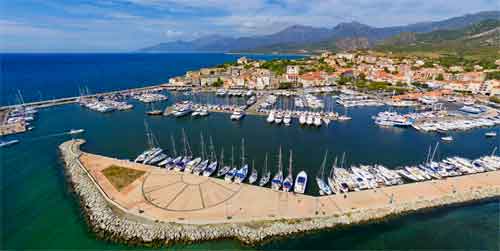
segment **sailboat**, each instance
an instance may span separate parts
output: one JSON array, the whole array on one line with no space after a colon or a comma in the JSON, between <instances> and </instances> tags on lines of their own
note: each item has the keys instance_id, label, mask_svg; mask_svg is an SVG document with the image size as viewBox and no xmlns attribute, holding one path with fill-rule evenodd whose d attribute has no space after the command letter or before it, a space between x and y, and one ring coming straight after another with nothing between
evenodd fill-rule
<instances>
[{"instance_id":1,"label":"sailboat","mask_svg":"<svg viewBox=\"0 0 500 251\"><path fill-rule=\"evenodd\" d=\"M153 116L158 116L163 114L163 111L160 109L156 109L154 108L154 104L151 104L151 109L145 113L148 115Z\"/></svg>"},{"instance_id":2,"label":"sailboat","mask_svg":"<svg viewBox=\"0 0 500 251\"><path fill-rule=\"evenodd\" d=\"M245 162L244 142L244 139L242 139L242 154L241 159L242 161L241 166L242 166L236 173L234 178L234 182L237 183L242 183L246 178L248 174L248 166Z\"/></svg>"},{"instance_id":3,"label":"sailboat","mask_svg":"<svg viewBox=\"0 0 500 251\"><path fill-rule=\"evenodd\" d=\"M332 191L332 192L337 193L338 189L337 190L337 185L334 178L334 173L337 163L337 157L336 157L332 166L331 171L330 169L330 174L328 175L327 180L328 184Z\"/></svg>"},{"instance_id":4,"label":"sailboat","mask_svg":"<svg viewBox=\"0 0 500 251\"><path fill-rule=\"evenodd\" d=\"M203 171L203 176L207 176L206 177L210 176L216 171L218 163L215 155L215 151L212 139L212 137L209 138L210 142L210 163Z\"/></svg>"},{"instance_id":5,"label":"sailboat","mask_svg":"<svg viewBox=\"0 0 500 251\"><path fill-rule=\"evenodd\" d=\"M292 150L290 150L289 164L288 175L285 179L283 183L283 191L288 192L292 189L293 185L293 179L292 162Z\"/></svg>"},{"instance_id":6,"label":"sailboat","mask_svg":"<svg viewBox=\"0 0 500 251\"><path fill-rule=\"evenodd\" d=\"M232 145L231 154L231 168L225 176L225 181L230 182L231 182L235 175L237 171L237 169L238 168L234 167L234 148Z\"/></svg>"},{"instance_id":7,"label":"sailboat","mask_svg":"<svg viewBox=\"0 0 500 251\"><path fill-rule=\"evenodd\" d=\"M231 167L229 166L225 166L224 163L224 148L222 148L221 151L220 160L220 164L218 164L222 167L218 170L217 175L217 177L221 177L227 174L229 171Z\"/></svg>"},{"instance_id":8,"label":"sailboat","mask_svg":"<svg viewBox=\"0 0 500 251\"><path fill-rule=\"evenodd\" d=\"M267 164L268 160L268 156L266 152L265 158L265 162L264 169L262 173L263 174L259 182L259 186L263 186L267 184L268 183L270 179L271 173L268 169L268 165Z\"/></svg>"},{"instance_id":9,"label":"sailboat","mask_svg":"<svg viewBox=\"0 0 500 251\"><path fill-rule=\"evenodd\" d=\"M200 164L193 168L193 173L196 175L200 175L208 165L209 161L208 159L205 159L205 149L204 138L202 133L200 133L200 137L201 153L201 157L202 161Z\"/></svg>"},{"instance_id":10,"label":"sailboat","mask_svg":"<svg viewBox=\"0 0 500 251\"><path fill-rule=\"evenodd\" d=\"M271 181L271 185L272 189L277 190L278 190L281 188L283 180L282 163L282 154L281 145L279 149L278 166L278 171Z\"/></svg>"},{"instance_id":11,"label":"sailboat","mask_svg":"<svg viewBox=\"0 0 500 251\"><path fill-rule=\"evenodd\" d=\"M153 164L163 159L157 158L158 157L165 157L167 156L163 154L163 148L162 150L159 146L158 148L158 143L154 135L150 129L145 120L145 125L148 137L148 141L150 146L150 150L149 151L147 150L145 155L141 154L138 158L140 163L141 157L143 157L142 162L144 164Z\"/></svg>"},{"instance_id":12,"label":"sailboat","mask_svg":"<svg viewBox=\"0 0 500 251\"><path fill-rule=\"evenodd\" d=\"M255 167L254 162L252 159L252 167L251 174L249 178L249 184L252 184L256 182L258 178L258 173Z\"/></svg>"},{"instance_id":13,"label":"sailboat","mask_svg":"<svg viewBox=\"0 0 500 251\"><path fill-rule=\"evenodd\" d=\"M338 120L343 121L351 120L352 118L348 116L347 115L347 107L343 108L345 109L344 111L344 115L339 116L338 119Z\"/></svg>"},{"instance_id":14,"label":"sailboat","mask_svg":"<svg viewBox=\"0 0 500 251\"><path fill-rule=\"evenodd\" d=\"M323 161L318 174L316 177L316 181L319 189L319 194L322 195L326 195L324 194L330 195L332 192L329 186L325 183L324 178L324 170L326 165L326 161L328 153L326 150Z\"/></svg>"},{"instance_id":15,"label":"sailboat","mask_svg":"<svg viewBox=\"0 0 500 251\"><path fill-rule=\"evenodd\" d=\"M189 163L191 160L193 156L189 143L189 142L185 133L184 128L182 128L183 143L184 147L184 155L181 163L183 167L183 170L186 166L188 162Z\"/></svg>"},{"instance_id":16,"label":"sailboat","mask_svg":"<svg viewBox=\"0 0 500 251\"><path fill-rule=\"evenodd\" d=\"M182 156L178 156L177 153L176 148L175 141L172 135L170 135L170 137L172 145L172 154L173 152L172 158L173 158L171 162L170 162L168 167L167 168L167 169L172 170L179 170L181 169L176 169L176 164L181 162L182 160Z\"/></svg>"},{"instance_id":17,"label":"sailboat","mask_svg":"<svg viewBox=\"0 0 500 251\"><path fill-rule=\"evenodd\" d=\"M189 139L188 141L183 128L183 130L182 132L185 140L185 144L187 148L187 156L184 157L183 162L185 162L184 167L185 165L184 172L188 172L191 173L194 167L195 167L201 163L202 159L201 157L198 157L192 160L193 156L189 142ZM187 161L187 162L184 161L188 160Z\"/></svg>"},{"instance_id":18,"label":"sailboat","mask_svg":"<svg viewBox=\"0 0 500 251\"><path fill-rule=\"evenodd\" d=\"M144 124L145 128L147 143L149 148L139 155L138 156L134 161L134 162L139 163L143 162L152 154L162 149L159 149L161 148L155 146L154 140L151 132L146 121L147 120L144 120Z\"/></svg>"}]
</instances>

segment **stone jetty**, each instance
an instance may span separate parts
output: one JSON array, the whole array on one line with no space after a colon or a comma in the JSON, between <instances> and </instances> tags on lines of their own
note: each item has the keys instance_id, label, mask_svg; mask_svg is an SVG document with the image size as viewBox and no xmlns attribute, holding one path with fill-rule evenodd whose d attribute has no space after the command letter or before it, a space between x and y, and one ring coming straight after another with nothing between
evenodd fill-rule
<instances>
[{"instance_id":1,"label":"stone jetty","mask_svg":"<svg viewBox=\"0 0 500 251\"><path fill-rule=\"evenodd\" d=\"M193 242L222 239L237 239L245 244L252 245L274 237L377 220L390 216L414 212L424 209L464 203L500 197L500 171L404 185L350 193L346 197L339 195L318 197L273 191L270 189L244 184L239 185L226 183L222 180L174 172L130 162L82 152L79 147L85 140L70 140L59 146L67 178L79 198L90 227L100 238L135 245L166 245L179 242ZM115 165L128 168L145 171L145 174L121 190L114 188L101 171L111 165Z\"/></svg>"}]
</instances>

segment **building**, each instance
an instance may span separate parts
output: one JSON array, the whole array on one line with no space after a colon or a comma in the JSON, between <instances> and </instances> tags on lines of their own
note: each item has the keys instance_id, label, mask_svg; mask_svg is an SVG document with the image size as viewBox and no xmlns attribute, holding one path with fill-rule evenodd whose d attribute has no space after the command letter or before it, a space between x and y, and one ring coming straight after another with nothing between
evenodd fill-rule
<instances>
[{"instance_id":1,"label":"building","mask_svg":"<svg viewBox=\"0 0 500 251\"><path fill-rule=\"evenodd\" d=\"M318 71L314 72L310 72L300 75L298 79L298 82L300 82L304 88L319 86L324 86L326 83L326 74L323 72Z\"/></svg>"},{"instance_id":2,"label":"building","mask_svg":"<svg viewBox=\"0 0 500 251\"><path fill-rule=\"evenodd\" d=\"M246 64L250 61L245 57L240 57L237 61L237 63L241 65Z\"/></svg>"},{"instance_id":3,"label":"building","mask_svg":"<svg viewBox=\"0 0 500 251\"><path fill-rule=\"evenodd\" d=\"M300 72L300 66L296 65L288 65L286 70L286 74L293 74L298 75Z\"/></svg>"}]
</instances>

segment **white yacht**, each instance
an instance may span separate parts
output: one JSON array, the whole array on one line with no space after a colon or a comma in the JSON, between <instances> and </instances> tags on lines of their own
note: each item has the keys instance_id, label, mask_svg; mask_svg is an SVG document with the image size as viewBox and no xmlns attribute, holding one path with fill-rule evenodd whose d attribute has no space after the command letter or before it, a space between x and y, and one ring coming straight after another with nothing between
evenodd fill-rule
<instances>
[{"instance_id":1,"label":"white yacht","mask_svg":"<svg viewBox=\"0 0 500 251\"><path fill-rule=\"evenodd\" d=\"M286 125L290 125L291 123L291 114L288 112L287 112L284 117L283 120L284 124Z\"/></svg>"},{"instance_id":2,"label":"white yacht","mask_svg":"<svg viewBox=\"0 0 500 251\"><path fill-rule=\"evenodd\" d=\"M275 116L274 111L271 111L268 116L266 120L268 123L273 123L275 118Z\"/></svg>"},{"instance_id":3,"label":"white yacht","mask_svg":"<svg viewBox=\"0 0 500 251\"><path fill-rule=\"evenodd\" d=\"M307 184L307 173L304 171L300 171L302 172L299 172L295 180L294 188L294 192L297 193L303 194L305 192Z\"/></svg>"},{"instance_id":4,"label":"white yacht","mask_svg":"<svg viewBox=\"0 0 500 251\"><path fill-rule=\"evenodd\" d=\"M231 114L230 119L233 120L241 120L245 115L244 111L240 109L235 109L233 113Z\"/></svg>"},{"instance_id":5,"label":"white yacht","mask_svg":"<svg viewBox=\"0 0 500 251\"><path fill-rule=\"evenodd\" d=\"M79 134L85 132L85 130L83 129L72 129L67 133L72 135L75 134Z\"/></svg>"},{"instance_id":6,"label":"white yacht","mask_svg":"<svg viewBox=\"0 0 500 251\"><path fill-rule=\"evenodd\" d=\"M318 127L322 125L321 117L318 115L319 116L315 116L314 119L314 125Z\"/></svg>"},{"instance_id":7,"label":"white yacht","mask_svg":"<svg viewBox=\"0 0 500 251\"><path fill-rule=\"evenodd\" d=\"M301 113L299 117L299 122L302 126L303 125L305 124L307 119L306 120L306 116L305 113Z\"/></svg>"}]
</instances>

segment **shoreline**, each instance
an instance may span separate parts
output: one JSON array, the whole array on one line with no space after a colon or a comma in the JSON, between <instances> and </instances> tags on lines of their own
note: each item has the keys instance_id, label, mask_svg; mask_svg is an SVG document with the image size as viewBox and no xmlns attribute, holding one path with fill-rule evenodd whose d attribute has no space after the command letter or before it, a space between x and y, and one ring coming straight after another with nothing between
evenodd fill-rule
<instances>
[{"instance_id":1,"label":"shoreline","mask_svg":"<svg viewBox=\"0 0 500 251\"><path fill-rule=\"evenodd\" d=\"M460 206L466 204L498 198L500 194L500 182L490 185L480 186L475 189L448 194L432 198L419 198L403 203L396 203L383 206L375 206L344 211L340 214L331 214L323 216L319 212L311 217L295 218L288 218L282 217L270 220L248 220L240 222L227 222L204 224L179 223L172 219L159 220L132 212L130 208L125 208L108 197L111 193L102 188L96 181L93 176L80 161L80 156L86 153L80 152L79 147L84 141L65 141L59 148L64 164L65 174L74 192L79 198L81 207L84 211L90 228L96 233L99 238L134 245L167 245L175 243L188 243L212 240L229 239L235 239L246 245L254 245L273 238L314 231L377 221L392 217L424 211L430 209L451 206Z\"/></svg>"}]
</instances>

